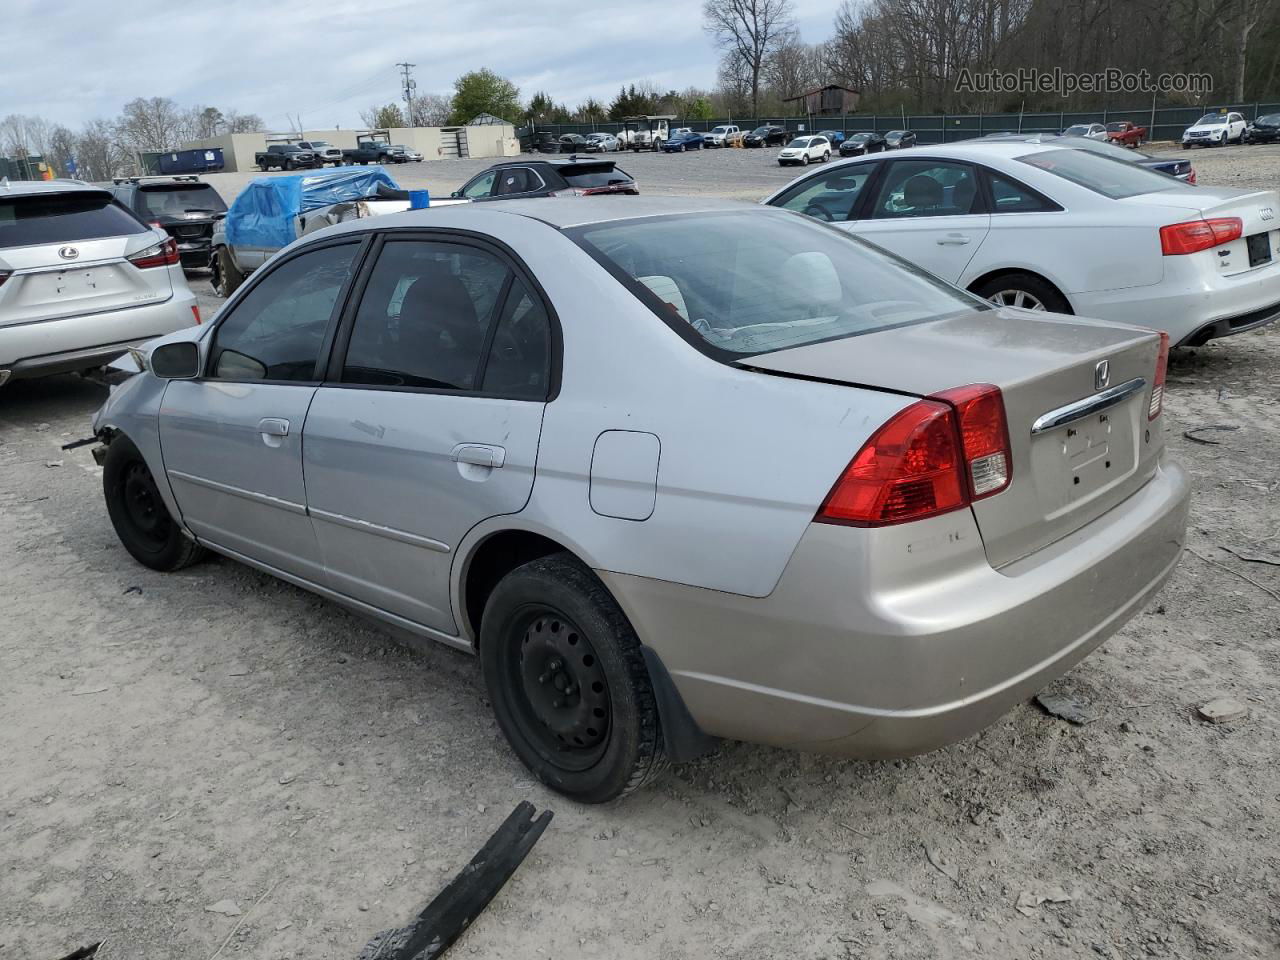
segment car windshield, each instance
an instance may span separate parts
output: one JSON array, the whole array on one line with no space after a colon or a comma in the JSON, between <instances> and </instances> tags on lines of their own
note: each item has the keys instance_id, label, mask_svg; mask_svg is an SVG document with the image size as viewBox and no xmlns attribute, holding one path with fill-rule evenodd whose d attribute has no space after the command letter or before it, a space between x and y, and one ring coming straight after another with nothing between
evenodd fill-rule
<instances>
[{"instance_id":1,"label":"car windshield","mask_svg":"<svg viewBox=\"0 0 1280 960\"><path fill-rule=\"evenodd\" d=\"M79 241L145 233L147 227L113 200L107 193L95 192L42 193L0 199L0 248Z\"/></svg>"},{"instance_id":2,"label":"car windshield","mask_svg":"<svg viewBox=\"0 0 1280 960\"><path fill-rule=\"evenodd\" d=\"M1123 132L1127 127L1126 123L1122 122L1111 122L1106 125L1106 129L1111 132Z\"/></svg>"},{"instance_id":3,"label":"car windshield","mask_svg":"<svg viewBox=\"0 0 1280 960\"><path fill-rule=\"evenodd\" d=\"M698 342L730 356L744 356L869 333L909 323L921 322L990 306L866 242L803 217L746 212L704 213L580 227L566 232L663 320Z\"/></svg>"},{"instance_id":4,"label":"car windshield","mask_svg":"<svg viewBox=\"0 0 1280 960\"><path fill-rule=\"evenodd\" d=\"M1197 121L1195 125L1213 125L1224 124L1226 121L1226 115L1220 114L1210 114L1204 116Z\"/></svg>"},{"instance_id":5,"label":"car windshield","mask_svg":"<svg viewBox=\"0 0 1280 960\"><path fill-rule=\"evenodd\" d=\"M770 132L770 128L766 126L761 126L752 131L754 135L755 134L760 135L766 134Z\"/></svg>"},{"instance_id":6,"label":"car windshield","mask_svg":"<svg viewBox=\"0 0 1280 960\"><path fill-rule=\"evenodd\" d=\"M319 141L311 141L311 148L327 148L331 146L329 142L321 140Z\"/></svg>"},{"instance_id":7,"label":"car windshield","mask_svg":"<svg viewBox=\"0 0 1280 960\"><path fill-rule=\"evenodd\" d=\"M1258 117L1255 122L1265 124L1271 126L1280 125L1280 114L1272 114Z\"/></svg>"},{"instance_id":8,"label":"car windshield","mask_svg":"<svg viewBox=\"0 0 1280 960\"><path fill-rule=\"evenodd\" d=\"M788 145L788 148L803 148L810 145L812 138L808 137L801 137L792 140Z\"/></svg>"},{"instance_id":9,"label":"car windshield","mask_svg":"<svg viewBox=\"0 0 1280 960\"><path fill-rule=\"evenodd\" d=\"M140 191L138 207L145 215L162 216L180 216L190 212L225 212L227 208L221 197L213 187L208 185L190 186L163 186L144 186Z\"/></svg>"},{"instance_id":10,"label":"car windshield","mask_svg":"<svg viewBox=\"0 0 1280 960\"><path fill-rule=\"evenodd\" d=\"M1064 136L1083 136L1089 132L1091 128L1087 125L1079 124L1068 127L1064 132Z\"/></svg>"},{"instance_id":11,"label":"car windshield","mask_svg":"<svg viewBox=\"0 0 1280 960\"><path fill-rule=\"evenodd\" d=\"M856 142L864 142L869 140L872 138L872 134L868 133L856 133L847 138L848 140Z\"/></svg>"},{"instance_id":12,"label":"car windshield","mask_svg":"<svg viewBox=\"0 0 1280 960\"><path fill-rule=\"evenodd\" d=\"M1055 149L1017 157L1019 162L1038 168L1112 199L1120 199L1150 193L1173 190L1193 191L1197 189L1139 165L1078 149Z\"/></svg>"}]
</instances>

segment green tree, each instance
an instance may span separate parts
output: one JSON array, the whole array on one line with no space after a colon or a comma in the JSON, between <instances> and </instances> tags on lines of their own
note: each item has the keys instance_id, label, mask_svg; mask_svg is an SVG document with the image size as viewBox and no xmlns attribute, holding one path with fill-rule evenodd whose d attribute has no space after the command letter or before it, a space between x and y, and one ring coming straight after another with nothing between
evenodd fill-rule
<instances>
[{"instance_id":1,"label":"green tree","mask_svg":"<svg viewBox=\"0 0 1280 960\"><path fill-rule=\"evenodd\" d=\"M408 126L403 112L398 104L393 103L380 107L374 107L360 112L361 121L370 129L379 129L402 128Z\"/></svg>"},{"instance_id":2,"label":"green tree","mask_svg":"<svg viewBox=\"0 0 1280 960\"><path fill-rule=\"evenodd\" d=\"M713 118L713 111L710 99L705 96L698 96L687 100L684 104L684 117L689 120L706 121Z\"/></svg>"},{"instance_id":3,"label":"green tree","mask_svg":"<svg viewBox=\"0 0 1280 960\"><path fill-rule=\"evenodd\" d=\"M486 68L462 74L455 82L455 89L449 122L455 125L465 124L480 114L487 113L512 123L518 122L523 112L519 100L519 90L511 81Z\"/></svg>"},{"instance_id":4,"label":"green tree","mask_svg":"<svg viewBox=\"0 0 1280 960\"><path fill-rule=\"evenodd\" d=\"M551 122L550 118L555 106L553 101L547 93L539 91L533 95L525 112L526 119L536 122Z\"/></svg>"}]
</instances>

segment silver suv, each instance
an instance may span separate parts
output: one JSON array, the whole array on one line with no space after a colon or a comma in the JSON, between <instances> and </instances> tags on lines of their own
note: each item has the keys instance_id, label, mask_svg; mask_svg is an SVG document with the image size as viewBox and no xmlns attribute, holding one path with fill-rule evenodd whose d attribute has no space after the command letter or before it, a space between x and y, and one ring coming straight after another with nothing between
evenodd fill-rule
<instances>
[{"instance_id":1,"label":"silver suv","mask_svg":"<svg viewBox=\"0 0 1280 960\"><path fill-rule=\"evenodd\" d=\"M0 182L0 386L12 379L50 375L100 366L123 354L129 347L200 322L196 300L185 280L176 243L164 230L150 228L114 200L111 192L76 181Z\"/></svg>"}]
</instances>

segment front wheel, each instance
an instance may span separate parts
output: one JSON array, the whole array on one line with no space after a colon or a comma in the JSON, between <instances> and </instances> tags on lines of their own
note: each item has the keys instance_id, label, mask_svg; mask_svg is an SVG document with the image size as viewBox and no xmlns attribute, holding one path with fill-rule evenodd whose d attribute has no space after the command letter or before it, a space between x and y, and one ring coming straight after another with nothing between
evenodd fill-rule
<instances>
[{"instance_id":1,"label":"front wheel","mask_svg":"<svg viewBox=\"0 0 1280 960\"><path fill-rule=\"evenodd\" d=\"M149 467L135 445L125 436L117 435L108 447L104 462L103 479L104 495L111 522L123 546L140 564L164 572L175 571L196 562L204 555L204 549L184 534L168 512Z\"/></svg>"},{"instance_id":2,"label":"front wheel","mask_svg":"<svg viewBox=\"0 0 1280 960\"><path fill-rule=\"evenodd\" d=\"M655 696L638 639L624 613L594 573L566 552L537 559L514 570L501 580L487 601L481 622L480 657L483 673L498 724L518 757L546 785L582 803L601 803L618 798L652 780L667 766Z\"/></svg>"},{"instance_id":3,"label":"front wheel","mask_svg":"<svg viewBox=\"0 0 1280 960\"><path fill-rule=\"evenodd\" d=\"M800 162L802 166L808 165L810 161L809 157L807 153L801 155Z\"/></svg>"}]
</instances>

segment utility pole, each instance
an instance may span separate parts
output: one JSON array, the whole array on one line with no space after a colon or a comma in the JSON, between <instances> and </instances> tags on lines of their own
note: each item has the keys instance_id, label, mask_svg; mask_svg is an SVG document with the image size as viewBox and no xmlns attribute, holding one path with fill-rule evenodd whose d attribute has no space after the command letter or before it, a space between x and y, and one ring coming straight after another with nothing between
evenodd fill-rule
<instances>
[{"instance_id":1,"label":"utility pole","mask_svg":"<svg viewBox=\"0 0 1280 960\"><path fill-rule=\"evenodd\" d=\"M395 64L401 68L402 76L403 96L406 103L406 125L414 126L412 108L413 92L416 88L416 82L412 77L411 71L416 64L405 62Z\"/></svg>"}]
</instances>

